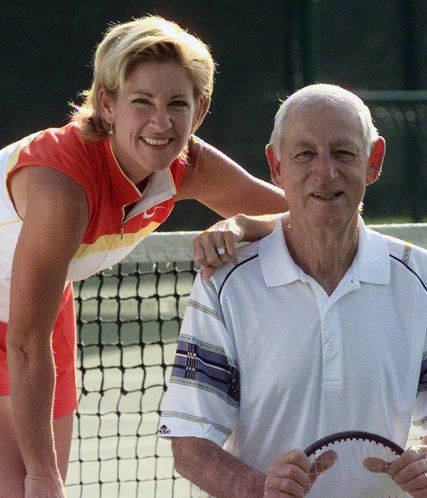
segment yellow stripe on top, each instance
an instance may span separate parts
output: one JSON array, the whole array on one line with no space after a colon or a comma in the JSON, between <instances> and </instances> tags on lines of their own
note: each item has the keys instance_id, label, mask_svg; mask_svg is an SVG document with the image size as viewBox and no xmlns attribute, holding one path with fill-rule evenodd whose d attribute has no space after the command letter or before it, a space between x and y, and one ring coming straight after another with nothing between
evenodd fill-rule
<instances>
[{"instance_id":1,"label":"yellow stripe on top","mask_svg":"<svg viewBox=\"0 0 427 498\"><path fill-rule=\"evenodd\" d=\"M177 195L177 191L175 183L173 178L172 171L171 173L170 168L166 168L168 169L166 170L168 174L169 178L170 185L172 186L173 190L173 195Z\"/></svg>"},{"instance_id":2,"label":"yellow stripe on top","mask_svg":"<svg viewBox=\"0 0 427 498\"><path fill-rule=\"evenodd\" d=\"M106 252L131 246L135 246L138 242L157 229L160 223L156 222L150 222L149 224L137 232L133 233L116 234L100 236L93 244L81 244L72 259L81 259L93 254Z\"/></svg>"},{"instance_id":3,"label":"yellow stripe on top","mask_svg":"<svg viewBox=\"0 0 427 498\"><path fill-rule=\"evenodd\" d=\"M0 224L0 228L13 224L15 224L21 221L22 221L19 217L18 219L5 222L1 223Z\"/></svg>"},{"instance_id":4,"label":"yellow stripe on top","mask_svg":"<svg viewBox=\"0 0 427 498\"><path fill-rule=\"evenodd\" d=\"M113 158L120 172L130 185L136 192L140 197L141 193L137 187L127 175L122 168L115 154L110 141L109 139L108 141L109 148L110 150Z\"/></svg>"}]
</instances>

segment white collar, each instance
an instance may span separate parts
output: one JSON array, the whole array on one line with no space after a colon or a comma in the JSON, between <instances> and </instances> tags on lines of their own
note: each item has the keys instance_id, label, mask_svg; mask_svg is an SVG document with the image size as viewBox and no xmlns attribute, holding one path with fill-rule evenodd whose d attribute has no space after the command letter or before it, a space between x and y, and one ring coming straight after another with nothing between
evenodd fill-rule
<instances>
[{"instance_id":1,"label":"white collar","mask_svg":"<svg viewBox=\"0 0 427 498\"><path fill-rule=\"evenodd\" d=\"M162 202L171 198L176 195L177 192L173 178L169 168L165 170L157 171L150 174L147 184L140 198L128 214L127 214L126 219L135 216L140 213L144 212Z\"/></svg>"},{"instance_id":2,"label":"white collar","mask_svg":"<svg viewBox=\"0 0 427 498\"><path fill-rule=\"evenodd\" d=\"M280 218L278 219L273 232L259 242L258 254L265 282L268 287L272 287L289 284L297 280L306 281L307 277L303 271L293 260L287 247ZM386 285L390 282L390 260L386 242L382 235L366 227L361 217L359 216L359 226L358 249L352 264L353 278L369 283Z\"/></svg>"}]
</instances>

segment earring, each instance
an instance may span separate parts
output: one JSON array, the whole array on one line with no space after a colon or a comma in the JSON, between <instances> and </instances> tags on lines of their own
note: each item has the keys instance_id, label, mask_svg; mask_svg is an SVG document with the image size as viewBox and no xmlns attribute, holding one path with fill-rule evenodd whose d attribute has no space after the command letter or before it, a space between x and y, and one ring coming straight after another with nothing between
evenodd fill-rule
<instances>
[{"instance_id":1,"label":"earring","mask_svg":"<svg viewBox=\"0 0 427 498\"><path fill-rule=\"evenodd\" d=\"M112 123L108 124L110 125L110 129L108 133L109 135L113 135L114 133L114 124Z\"/></svg>"}]
</instances>

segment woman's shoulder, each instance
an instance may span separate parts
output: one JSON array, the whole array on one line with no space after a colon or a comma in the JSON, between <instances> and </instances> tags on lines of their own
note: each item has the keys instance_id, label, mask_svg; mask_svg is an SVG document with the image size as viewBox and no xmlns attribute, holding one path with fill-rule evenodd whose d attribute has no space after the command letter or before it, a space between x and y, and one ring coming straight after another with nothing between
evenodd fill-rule
<instances>
[{"instance_id":1,"label":"woman's shoulder","mask_svg":"<svg viewBox=\"0 0 427 498\"><path fill-rule=\"evenodd\" d=\"M17 171L32 166L43 166L57 171L64 174L73 180L83 188L88 198L92 198L96 193L101 169L98 165L105 161L105 154L103 141L93 142L85 142L76 123L72 122L60 128L49 128L33 134L13 144L8 152L6 174L9 182Z\"/></svg>"},{"instance_id":2,"label":"woman's shoulder","mask_svg":"<svg viewBox=\"0 0 427 498\"><path fill-rule=\"evenodd\" d=\"M68 156L76 154L81 155L86 153L90 150L99 146L102 141L96 142L85 142L78 126L75 122L71 122L62 127L56 127L48 128L32 135L32 139L26 143L27 153L47 157L54 155L59 156Z\"/></svg>"},{"instance_id":3,"label":"woman's shoulder","mask_svg":"<svg viewBox=\"0 0 427 498\"><path fill-rule=\"evenodd\" d=\"M66 172L77 171L85 175L89 174L96 161L96 156L103 156L103 141L93 142L86 142L83 138L78 125L73 121L64 126L59 128L49 128L33 134L23 139L15 144L14 156L16 157L16 166L19 167L35 165L51 167Z\"/></svg>"}]
</instances>

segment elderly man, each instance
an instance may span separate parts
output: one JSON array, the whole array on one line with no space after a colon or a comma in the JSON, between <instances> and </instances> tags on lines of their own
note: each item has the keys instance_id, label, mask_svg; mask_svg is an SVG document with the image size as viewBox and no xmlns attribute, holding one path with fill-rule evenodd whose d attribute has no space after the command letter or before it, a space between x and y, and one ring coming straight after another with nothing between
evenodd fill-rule
<instances>
[{"instance_id":1,"label":"elderly man","mask_svg":"<svg viewBox=\"0 0 427 498\"><path fill-rule=\"evenodd\" d=\"M181 330L176 359L164 405L160 433L171 438L176 470L213 496L253 497L301 496L309 490L311 463L300 449L333 432L356 430L378 433L404 447L413 413L421 427L427 412L423 381L427 318L427 251L366 229L359 212L366 187L378 180L385 152L385 140L378 136L367 107L352 93L332 85L312 85L297 92L284 102L276 115L274 131L266 151L274 183L285 190L290 212L277 221L274 231L266 237L239 250L239 264L221 267L210 280L196 279ZM418 451L410 450L394 461L388 472L401 487L416 497L427 496L427 446Z\"/></svg>"}]
</instances>

